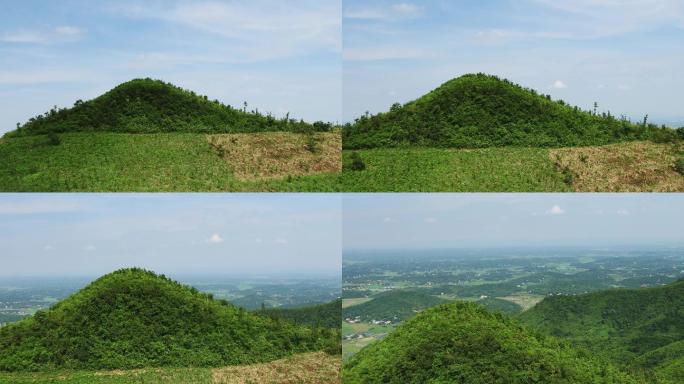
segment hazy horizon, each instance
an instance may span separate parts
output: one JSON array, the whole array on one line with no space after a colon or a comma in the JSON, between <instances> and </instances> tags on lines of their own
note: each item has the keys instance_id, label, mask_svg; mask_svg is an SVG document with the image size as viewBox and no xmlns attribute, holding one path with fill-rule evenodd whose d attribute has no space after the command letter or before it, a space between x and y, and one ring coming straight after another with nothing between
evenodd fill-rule
<instances>
[{"instance_id":1,"label":"hazy horizon","mask_svg":"<svg viewBox=\"0 0 684 384\"><path fill-rule=\"evenodd\" d=\"M139 267L172 276L212 275L217 276L325 276L337 274L341 269L341 200L338 194L36 194L5 194L0 204L0 277L35 276L99 276L121 268Z\"/></svg>"},{"instance_id":2,"label":"hazy horizon","mask_svg":"<svg viewBox=\"0 0 684 384\"><path fill-rule=\"evenodd\" d=\"M343 252L350 250L436 249L465 248L469 249L525 247L531 248L568 247L601 248L606 247L678 246L683 245L680 221L684 214L684 194L536 194L524 193L478 194L356 194L343 196Z\"/></svg>"}]
</instances>

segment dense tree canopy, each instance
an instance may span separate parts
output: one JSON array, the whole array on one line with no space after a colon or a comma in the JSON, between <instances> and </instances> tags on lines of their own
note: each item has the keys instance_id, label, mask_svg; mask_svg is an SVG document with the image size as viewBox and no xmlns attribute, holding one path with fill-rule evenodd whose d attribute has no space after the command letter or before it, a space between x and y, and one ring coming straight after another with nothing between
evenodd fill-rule
<instances>
[{"instance_id":1,"label":"dense tree canopy","mask_svg":"<svg viewBox=\"0 0 684 384\"><path fill-rule=\"evenodd\" d=\"M573 344L590 350L595 354L604 356L626 367L653 369L660 380L674 383L684 377L684 279L674 283L659 287L635 289L615 289L574 296L554 296L546 298L531 309L520 314L520 320L537 330L569 340Z\"/></svg>"},{"instance_id":2,"label":"dense tree canopy","mask_svg":"<svg viewBox=\"0 0 684 384\"><path fill-rule=\"evenodd\" d=\"M182 285L167 278L142 269L124 269L105 275L78 292L45 311L39 311L33 316L0 329L0 371L47 370L57 368L80 369L109 369L166 366L216 366L262 362L276 359L298 352L321 350L338 350L340 344L339 333L328 329L300 326L287 321L259 316L224 301L214 300L211 295L198 292L195 288Z\"/></svg>"},{"instance_id":3,"label":"dense tree canopy","mask_svg":"<svg viewBox=\"0 0 684 384\"><path fill-rule=\"evenodd\" d=\"M623 117L617 118L608 112L586 111L568 105L560 100L556 101L531 89L526 89L507 80L483 74L468 74L452 80L416 100L403 105L394 104L389 111L371 116L367 114L346 125L343 131L343 144L346 149L411 146L466 148L513 146L540 147L557 147L587 145L599 145L631 140L651 139L655 141L667 141L676 139L677 135L674 130L646 123L634 124Z\"/></svg>"},{"instance_id":4,"label":"dense tree canopy","mask_svg":"<svg viewBox=\"0 0 684 384\"><path fill-rule=\"evenodd\" d=\"M332 328L339 331L342 314L342 300L338 299L324 304L315 305L293 308L268 308L257 311L256 313L267 316L274 319L283 319L291 321L295 323L317 327Z\"/></svg>"},{"instance_id":5,"label":"dense tree canopy","mask_svg":"<svg viewBox=\"0 0 684 384\"><path fill-rule=\"evenodd\" d=\"M56 107L44 114L33 118L7 135L18 136L81 131L104 131L134 133L173 132L227 133L242 132L285 131L306 132L331 130L332 124L320 122L310 124L300 120L289 119L289 113L286 118L278 119L269 114L262 114L258 110L248 111L246 103L241 110L218 102L161 81L147 78L133 80L119 85L110 91L92 100L84 102L78 99L72 108L59 109Z\"/></svg>"},{"instance_id":6,"label":"dense tree canopy","mask_svg":"<svg viewBox=\"0 0 684 384\"><path fill-rule=\"evenodd\" d=\"M347 383L402 383L465 383L469 384L518 383L610 383L619 384L638 383L635 379L587 353L575 349L553 338L532 332L505 315L490 312L480 305L464 302L444 304L423 311L404 323L382 340L371 344L352 357L343 367L343 381Z\"/></svg>"}]
</instances>

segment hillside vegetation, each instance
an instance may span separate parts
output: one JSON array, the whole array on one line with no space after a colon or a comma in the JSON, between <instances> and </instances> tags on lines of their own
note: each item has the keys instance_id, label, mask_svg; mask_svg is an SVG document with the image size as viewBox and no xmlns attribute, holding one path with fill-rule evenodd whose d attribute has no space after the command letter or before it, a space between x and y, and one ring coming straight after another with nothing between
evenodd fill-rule
<instances>
[{"instance_id":1,"label":"hillside vegetation","mask_svg":"<svg viewBox=\"0 0 684 384\"><path fill-rule=\"evenodd\" d=\"M394 291L384 292L373 296L373 300L356 305L348 307L343 310L343 318L349 318L360 317L361 321L380 320L388 320L396 323L412 316L417 312L433 306L445 303L445 300L418 291L410 290L392 290Z\"/></svg>"},{"instance_id":2,"label":"hillside vegetation","mask_svg":"<svg viewBox=\"0 0 684 384\"><path fill-rule=\"evenodd\" d=\"M535 90L524 88L507 80L483 74L468 74L449 81L425 95L404 105L394 104L389 111L371 116L367 114L344 127L343 145L345 149L415 146L428 147L473 148L512 146L539 147L594 146L624 141L649 139L657 141L675 140L677 136L674 130L649 124L634 124L624 118L617 118L609 113L600 113L596 110L586 111L570 106L560 100L554 101L547 95L538 94Z\"/></svg>"},{"instance_id":3,"label":"hillside vegetation","mask_svg":"<svg viewBox=\"0 0 684 384\"><path fill-rule=\"evenodd\" d=\"M319 122L311 124L289 118L277 119L270 115L264 115L257 110L247 111L247 107L237 109L206 97L162 81L147 79L135 79L117 86L103 95L88 101L77 100L73 107L60 109L56 107L42 115L32 118L4 136L11 137L81 131L92 132L154 133L161 132L229 133L244 132L283 131L305 132L317 130L330 130L331 124Z\"/></svg>"},{"instance_id":4,"label":"hillside vegetation","mask_svg":"<svg viewBox=\"0 0 684 384\"><path fill-rule=\"evenodd\" d=\"M573 344L586 348L595 354L604 356L622 365L652 369L660 379L675 383L684 376L684 285L684 279L668 285L654 288L630 289L616 289L574 296L562 296L548 297L529 310L520 314L520 320L537 330L569 340Z\"/></svg>"},{"instance_id":5,"label":"hillside vegetation","mask_svg":"<svg viewBox=\"0 0 684 384\"><path fill-rule=\"evenodd\" d=\"M83 289L45 311L39 311L33 316L0 329L0 371L51 371L57 369L93 370L100 369L122 369L160 367L210 367L266 362L301 352L325 350L337 352L340 344L339 333L327 329L298 326L288 321L275 320L257 315L224 301L214 300L212 296L148 271L137 269L123 269L101 277Z\"/></svg>"},{"instance_id":6,"label":"hillside vegetation","mask_svg":"<svg viewBox=\"0 0 684 384\"><path fill-rule=\"evenodd\" d=\"M164 383L173 384L179 383L188 384L242 384L253 383L276 384L308 384L339 383L340 377L341 360L339 356L334 356L321 352L314 352L293 355L273 362L215 368L149 368L124 371L119 370L101 371L62 371L46 373L0 373L0 383L23 384L45 384L49 383L76 384L160 384Z\"/></svg>"},{"instance_id":7,"label":"hillside vegetation","mask_svg":"<svg viewBox=\"0 0 684 384\"><path fill-rule=\"evenodd\" d=\"M469 384L488 383L584 383L589 384L604 383L625 384L641 382L590 354L575 349L553 338L532 332L506 316L490 312L475 303L457 302L427 309L399 326L385 338L371 344L349 359L343 366L343 383L379 383L465 383Z\"/></svg>"},{"instance_id":8,"label":"hillside vegetation","mask_svg":"<svg viewBox=\"0 0 684 384\"><path fill-rule=\"evenodd\" d=\"M338 299L324 304L315 305L293 308L267 308L255 312L259 314L267 316L274 319L284 319L299 324L319 327L332 328L339 330L340 323L342 316L342 300Z\"/></svg>"}]
</instances>

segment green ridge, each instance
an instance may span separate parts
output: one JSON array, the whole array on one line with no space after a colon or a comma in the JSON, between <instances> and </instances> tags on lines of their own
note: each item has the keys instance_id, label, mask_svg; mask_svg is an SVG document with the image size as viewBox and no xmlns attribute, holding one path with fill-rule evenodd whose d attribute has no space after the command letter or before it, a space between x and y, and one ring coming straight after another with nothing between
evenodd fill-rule
<instances>
[{"instance_id":1,"label":"green ridge","mask_svg":"<svg viewBox=\"0 0 684 384\"><path fill-rule=\"evenodd\" d=\"M640 382L597 358L558 341L554 338L531 332L516 321L504 315L490 312L475 303L458 302L438 306L424 311L402 324L385 338L368 346L352 357L343 367L343 382L348 383L403 383L465 383L469 384L518 383L614 383L626 384Z\"/></svg>"},{"instance_id":2,"label":"green ridge","mask_svg":"<svg viewBox=\"0 0 684 384\"><path fill-rule=\"evenodd\" d=\"M531 89L524 88L507 80L484 74L468 74L449 81L425 95L404 105L394 104L389 111L371 116L367 114L344 127L343 145L345 149L417 146L430 147L473 148L513 146L536 147L555 147L600 145L624 141L650 139L658 141L676 140L677 135L674 130L649 124L634 124L623 118L616 118L609 113L586 111L568 105L560 100L556 101Z\"/></svg>"},{"instance_id":3,"label":"green ridge","mask_svg":"<svg viewBox=\"0 0 684 384\"><path fill-rule=\"evenodd\" d=\"M417 312L433 306L445 303L443 299L417 291L409 290L392 290L394 291L384 292L373 296L373 300L346 308L343 311L344 318L353 318L359 316L362 321L379 320L388 320L396 323L412 316Z\"/></svg>"},{"instance_id":4,"label":"green ridge","mask_svg":"<svg viewBox=\"0 0 684 384\"><path fill-rule=\"evenodd\" d=\"M339 329L342 316L342 300L338 299L324 304L314 305L292 308L267 308L255 312L274 319L285 319L296 324L309 325L309 326Z\"/></svg>"},{"instance_id":5,"label":"green ridge","mask_svg":"<svg viewBox=\"0 0 684 384\"><path fill-rule=\"evenodd\" d=\"M133 268L120 270L101 277L83 289L45 311L40 311L31 317L0 329L0 371L46 371L56 369L120 369L168 366L182 367L201 366L220 366L264 362L290 355L294 353L336 348L340 341L338 332L301 326L256 315L225 301L214 300L212 296L148 271Z\"/></svg>"}]
</instances>

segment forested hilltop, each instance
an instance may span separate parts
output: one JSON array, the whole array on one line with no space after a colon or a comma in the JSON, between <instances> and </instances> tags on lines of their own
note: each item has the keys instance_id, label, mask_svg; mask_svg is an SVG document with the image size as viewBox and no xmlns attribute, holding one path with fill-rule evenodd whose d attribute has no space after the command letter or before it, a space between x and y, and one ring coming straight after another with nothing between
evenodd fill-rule
<instances>
[{"instance_id":1,"label":"forested hilltop","mask_svg":"<svg viewBox=\"0 0 684 384\"><path fill-rule=\"evenodd\" d=\"M134 268L120 270L101 277L83 289L45 311L39 311L33 316L0 329L0 371L49 371L55 369L122 369L146 367L209 367L266 362L301 352L324 350L334 353L338 353L340 343L339 332L325 328L296 325L290 321L263 317L234 306L225 300L215 300L212 296L148 271Z\"/></svg>"},{"instance_id":2,"label":"forested hilltop","mask_svg":"<svg viewBox=\"0 0 684 384\"><path fill-rule=\"evenodd\" d=\"M563 296L547 297L530 310L522 313L519 319L531 327L542 332L560 337L569 341L573 344L588 349L594 354L603 356L629 369L645 370L652 376L648 382L684 383L684 279L670 284L661 287L632 289L616 289L574 296Z\"/></svg>"},{"instance_id":3,"label":"forested hilltop","mask_svg":"<svg viewBox=\"0 0 684 384\"><path fill-rule=\"evenodd\" d=\"M451 304L444 304L423 311L401 325L384 339L371 344L352 357L343 367L343 383L402 383L465 383L469 384L516 383L584 383L588 384L607 383L634 384L642 382L591 354L575 349L553 337L533 332L522 326L516 321L504 315L490 312L475 303L459 302Z\"/></svg>"},{"instance_id":4,"label":"forested hilltop","mask_svg":"<svg viewBox=\"0 0 684 384\"><path fill-rule=\"evenodd\" d=\"M332 328L339 332L341 317L342 319L342 300L338 299L325 304L311 305L293 308L266 308L256 311L256 313L265 316L275 319L281 319L290 321L296 324L306 325L318 327Z\"/></svg>"},{"instance_id":5,"label":"forested hilltop","mask_svg":"<svg viewBox=\"0 0 684 384\"><path fill-rule=\"evenodd\" d=\"M379 147L406 147L411 146L457 148L474 148L510 146L541 147L592 146L634 140L673 141L684 136L684 129L675 130L648 123L647 118L639 123L632 123L624 117L615 117L609 112L600 112L597 105L591 112L568 105L561 100L552 100L550 96L539 94L533 89L524 88L505 79L479 73L465 75L449 81L418 99L405 104L394 104L389 111L372 116L367 114L346 125L343 130L343 144L345 149L359 149Z\"/></svg>"},{"instance_id":6,"label":"forested hilltop","mask_svg":"<svg viewBox=\"0 0 684 384\"><path fill-rule=\"evenodd\" d=\"M332 124L320 122L312 124L286 117L278 119L269 114L263 114L257 109L249 111L247 103L239 109L162 81L147 78L133 80L119 85L105 94L88 101L77 100L73 107L60 109L56 107L42 115L31 118L23 125L17 123L17 129L5 135L11 137L70 132L87 131L98 132L102 131L132 133L181 132L214 133L223 133L281 131L306 132L331 130Z\"/></svg>"}]
</instances>

